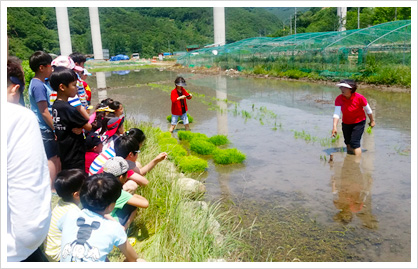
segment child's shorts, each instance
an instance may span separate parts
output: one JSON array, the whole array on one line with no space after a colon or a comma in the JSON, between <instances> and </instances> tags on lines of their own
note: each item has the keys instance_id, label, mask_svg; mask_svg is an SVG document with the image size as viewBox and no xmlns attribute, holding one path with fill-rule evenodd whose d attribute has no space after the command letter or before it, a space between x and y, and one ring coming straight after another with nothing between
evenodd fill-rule
<instances>
[{"instance_id":1,"label":"child's shorts","mask_svg":"<svg viewBox=\"0 0 418 269\"><path fill-rule=\"evenodd\" d=\"M346 124L342 123L342 129L344 137L344 141L346 145L350 145L353 149L359 148L360 146L360 141L362 137L365 127L366 120L365 122L365 120L358 123L352 124Z\"/></svg>"},{"instance_id":2,"label":"child's shorts","mask_svg":"<svg viewBox=\"0 0 418 269\"><path fill-rule=\"evenodd\" d=\"M49 159L53 157L58 155L58 145L56 139L55 141L55 136L52 130L48 129L41 129L41 133L44 146L47 157L47 159Z\"/></svg>"},{"instance_id":3,"label":"child's shorts","mask_svg":"<svg viewBox=\"0 0 418 269\"><path fill-rule=\"evenodd\" d=\"M180 116L180 120L181 118L183 124L186 125L184 124L189 124L188 118L187 116L187 112L183 114L179 116L180 115L172 115L171 124L172 125L176 125L179 118Z\"/></svg>"},{"instance_id":4,"label":"child's shorts","mask_svg":"<svg viewBox=\"0 0 418 269\"><path fill-rule=\"evenodd\" d=\"M136 210L137 208L137 207L127 204L125 204L122 208L122 209L117 211L116 215L121 225L125 225L129 218L132 212Z\"/></svg>"}]
</instances>

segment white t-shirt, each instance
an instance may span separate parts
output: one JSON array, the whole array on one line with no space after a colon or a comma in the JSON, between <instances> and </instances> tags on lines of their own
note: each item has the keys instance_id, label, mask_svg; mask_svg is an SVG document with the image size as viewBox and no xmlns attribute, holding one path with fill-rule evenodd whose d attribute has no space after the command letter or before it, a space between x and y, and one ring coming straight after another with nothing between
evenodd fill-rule
<instances>
[{"instance_id":1,"label":"white t-shirt","mask_svg":"<svg viewBox=\"0 0 418 269\"><path fill-rule=\"evenodd\" d=\"M8 262L22 261L31 255L42 243L47 235L49 227L51 215L51 207L50 209L51 198L50 177L47 163L47 159L44 148L37 118L33 112L25 107L7 102L4 106L5 120L7 128L7 240L7 257Z\"/></svg>"},{"instance_id":2,"label":"white t-shirt","mask_svg":"<svg viewBox=\"0 0 418 269\"><path fill-rule=\"evenodd\" d=\"M61 244L61 249L60 262L105 262L107 256L112 250L114 246L119 246L125 243L127 239L127 236L122 226L117 221L109 220L98 214L87 209L80 211L73 209L69 211L61 218L57 221L57 227L62 231Z\"/></svg>"}]
</instances>

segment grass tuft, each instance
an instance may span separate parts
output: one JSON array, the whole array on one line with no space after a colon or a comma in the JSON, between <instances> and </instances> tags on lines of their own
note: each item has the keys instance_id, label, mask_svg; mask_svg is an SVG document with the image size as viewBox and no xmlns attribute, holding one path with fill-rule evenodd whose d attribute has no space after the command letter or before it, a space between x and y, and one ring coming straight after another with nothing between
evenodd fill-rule
<instances>
[{"instance_id":1,"label":"grass tuft","mask_svg":"<svg viewBox=\"0 0 418 269\"><path fill-rule=\"evenodd\" d=\"M246 159L246 155L234 148L230 149L218 149L213 152L213 158L215 163L220 164L224 164L241 163Z\"/></svg>"},{"instance_id":2,"label":"grass tuft","mask_svg":"<svg viewBox=\"0 0 418 269\"><path fill-rule=\"evenodd\" d=\"M191 156L185 156L180 159L178 163L178 167L184 172L188 172L192 173L197 172L201 172L205 171L206 168L208 168L208 163L207 161L202 159L195 156L189 155Z\"/></svg>"},{"instance_id":3,"label":"grass tuft","mask_svg":"<svg viewBox=\"0 0 418 269\"><path fill-rule=\"evenodd\" d=\"M204 155L208 155L212 153L216 148L216 146L212 143L206 140L195 137L197 138L193 138L190 143L190 149L195 152Z\"/></svg>"},{"instance_id":4,"label":"grass tuft","mask_svg":"<svg viewBox=\"0 0 418 269\"><path fill-rule=\"evenodd\" d=\"M216 146L225 145L225 144L229 144L230 142L227 137L228 136L222 135L215 135L209 138L209 142L210 142Z\"/></svg>"}]
</instances>

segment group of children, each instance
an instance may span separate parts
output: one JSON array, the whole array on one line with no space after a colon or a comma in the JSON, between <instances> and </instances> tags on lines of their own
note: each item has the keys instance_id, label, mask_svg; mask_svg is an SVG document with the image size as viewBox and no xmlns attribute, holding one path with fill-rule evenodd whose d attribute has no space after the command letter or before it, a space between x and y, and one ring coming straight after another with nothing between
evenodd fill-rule
<instances>
[{"instance_id":1,"label":"group of children","mask_svg":"<svg viewBox=\"0 0 418 269\"><path fill-rule=\"evenodd\" d=\"M159 163L167 158L167 153L163 152L159 154L150 162L143 166L136 160L146 137L140 129L133 128L125 132L123 123L125 119L122 104L110 98L101 101L90 116L91 91L84 79L88 72L84 67L86 57L78 52L67 56L59 56L53 60L49 54L39 50L29 58L29 66L36 73L29 86L30 106L37 118L47 159L52 193L57 194L60 198L52 213L48 234L43 247L49 261L107 261L107 254L117 245L128 261L141 261L127 240L127 231L136 215L137 208L148 208L149 201L136 193L138 186L146 186L149 182L144 176ZM172 108L172 119L170 131L173 131L180 117L187 130L189 130L186 99L193 97L183 88L186 84L184 78L179 77L175 79L176 88L171 92ZM21 94L20 103L24 105Z\"/></svg>"}]
</instances>

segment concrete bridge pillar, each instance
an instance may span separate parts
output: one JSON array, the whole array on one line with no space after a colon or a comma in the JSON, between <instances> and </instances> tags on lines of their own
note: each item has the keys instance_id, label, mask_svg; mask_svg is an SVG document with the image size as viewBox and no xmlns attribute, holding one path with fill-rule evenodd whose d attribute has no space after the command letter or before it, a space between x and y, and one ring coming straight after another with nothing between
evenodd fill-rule
<instances>
[{"instance_id":1,"label":"concrete bridge pillar","mask_svg":"<svg viewBox=\"0 0 418 269\"><path fill-rule=\"evenodd\" d=\"M56 7L55 10L56 10L56 14L58 33L59 37L60 49L60 54L69 56L72 52L72 48L70 32L69 24L67 7Z\"/></svg>"},{"instance_id":2,"label":"concrete bridge pillar","mask_svg":"<svg viewBox=\"0 0 418 269\"><path fill-rule=\"evenodd\" d=\"M214 43L216 46L220 46L225 45L225 14L224 7L215 7L213 8L214 28Z\"/></svg>"},{"instance_id":3,"label":"concrete bridge pillar","mask_svg":"<svg viewBox=\"0 0 418 269\"><path fill-rule=\"evenodd\" d=\"M92 41L94 57L95 60L103 60L103 54L101 37L100 26L98 7L89 7L89 12L91 28Z\"/></svg>"}]
</instances>

